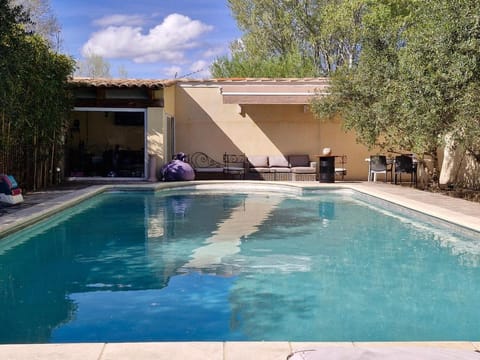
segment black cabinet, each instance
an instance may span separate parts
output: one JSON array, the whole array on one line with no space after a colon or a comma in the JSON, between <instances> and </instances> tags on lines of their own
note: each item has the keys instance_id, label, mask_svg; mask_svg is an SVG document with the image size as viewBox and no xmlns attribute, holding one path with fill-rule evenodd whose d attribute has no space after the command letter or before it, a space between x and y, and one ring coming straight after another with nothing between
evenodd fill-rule
<instances>
[{"instance_id":1,"label":"black cabinet","mask_svg":"<svg viewBox=\"0 0 480 360\"><path fill-rule=\"evenodd\" d=\"M335 156L320 156L319 159L319 182L324 183L334 183L335 181Z\"/></svg>"}]
</instances>

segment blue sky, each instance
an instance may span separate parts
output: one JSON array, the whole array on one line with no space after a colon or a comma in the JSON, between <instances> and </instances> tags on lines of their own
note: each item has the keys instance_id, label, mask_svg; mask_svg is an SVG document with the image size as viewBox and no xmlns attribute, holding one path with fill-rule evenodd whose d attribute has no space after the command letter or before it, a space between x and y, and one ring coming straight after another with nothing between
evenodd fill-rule
<instances>
[{"instance_id":1,"label":"blue sky","mask_svg":"<svg viewBox=\"0 0 480 360\"><path fill-rule=\"evenodd\" d=\"M62 51L80 61L89 52L101 56L111 64L110 72L113 77L118 77L118 71L122 68L126 70L128 78L157 79L168 79L194 73L187 77L210 78L209 66L215 58L228 54L230 43L241 36L225 0L80 0L50 0L51 8L61 25Z\"/></svg>"}]
</instances>

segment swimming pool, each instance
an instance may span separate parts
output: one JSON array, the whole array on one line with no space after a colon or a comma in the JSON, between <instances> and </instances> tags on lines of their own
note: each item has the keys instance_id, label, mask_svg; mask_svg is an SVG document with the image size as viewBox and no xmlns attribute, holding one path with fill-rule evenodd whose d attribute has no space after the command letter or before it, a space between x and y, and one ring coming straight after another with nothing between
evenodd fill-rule
<instances>
[{"instance_id":1,"label":"swimming pool","mask_svg":"<svg viewBox=\"0 0 480 360\"><path fill-rule=\"evenodd\" d=\"M478 338L478 310L480 249L477 235L457 234L459 229L428 221L420 222L417 216L372 204L372 199L349 191L312 192L304 196L258 193L193 192L187 190L167 193L106 193L82 203L35 226L0 240L0 323L0 343L154 341L274 340L315 341L473 340Z\"/></svg>"}]
</instances>

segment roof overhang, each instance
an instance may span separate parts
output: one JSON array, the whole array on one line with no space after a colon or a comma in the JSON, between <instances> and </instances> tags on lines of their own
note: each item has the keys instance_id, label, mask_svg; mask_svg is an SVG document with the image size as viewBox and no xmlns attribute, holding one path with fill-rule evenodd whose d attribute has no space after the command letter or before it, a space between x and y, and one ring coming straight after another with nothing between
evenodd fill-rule
<instances>
[{"instance_id":1,"label":"roof overhang","mask_svg":"<svg viewBox=\"0 0 480 360\"><path fill-rule=\"evenodd\" d=\"M309 81L301 80L279 81L264 82L226 83L221 84L221 92L224 104L238 104L242 105L247 104L309 104L313 97L318 96L326 95L327 91L328 83L326 79L318 79Z\"/></svg>"},{"instance_id":2,"label":"roof overhang","mask_svg":"<svg viewBox=\"0 0 480 360\"><path fill-rule=\"evenodd\" d=\"M75 107L81 107L86 108L90 107L107 108L133 108L164 107L163 96L159 93L163 88L172 84L172 81L166 80L132 79L91 78L76 77L69 79L69 86L73 93Z\"/></svg>"},{"instance_id":3,"label":"roof overhang","mask_svg":"<svg viewBox=\"0 0 480 360\"><path fill-rule=\"evenodd\" d=\"M213 87L220 88L223 104L237 104L241 105L254 104L293 104L308 105L314 97L327 95L329 83L328 78L280 78L276 79L266 78L234 78L201 80L195 79L154 80L140 79L115 79L93 78L72 78L69 82L72 89L97 89L97 102L105 97L104 92L110 89L143 89L152 93L157 90L177 84L182 87ZM158 106L152 102L151 106ZM153 95L148 96L153 99Z\"/></svg>"},{"instance_id":4,"label":"roof overhang","mask_svg":"<svg viewBox=\"0 0 480 360\"><path fill-rule=\"evenodd\" d=\"M154 90L158 90L170 85L175 82L171 80L161 80L139 79L123 79L101 78L96 78L74 77L69 80L70 86L76 88L82 87L103 88L144 88Z\"/></svg>"}]
</instances>

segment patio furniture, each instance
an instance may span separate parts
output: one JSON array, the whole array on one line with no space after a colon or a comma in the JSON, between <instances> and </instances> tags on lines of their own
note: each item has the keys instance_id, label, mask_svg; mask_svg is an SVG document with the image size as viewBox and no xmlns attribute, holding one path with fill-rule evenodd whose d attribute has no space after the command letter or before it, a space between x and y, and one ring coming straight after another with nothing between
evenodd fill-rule
<instances>
[{"instance_id":1,"label":"patio furniture","mask_svg":"<svg viewBox=\"0 0 480 360\"><path fill-rule=\"evenodd\" d=\"M401 155L395 157L395 184L397 184L397 174L401 183L401 173L410 174L410 183L416 186L417 182L417 165L414 161L413 156L409 155Z\"/></svg>"},{"instance_id":2,"label":"patio furniture","mask_svg":"<svg viewBox=\"0 0 480 360\"><path fill-rule=\"evenodd\" d=\"M274 174L270 168L268 160L268 156L264 155L253 155L247 157L247 171L246 175L247 179L255 180L259 180L274 181Z\"/></svg>"},{"instance_id":3,"label":"patio furniture","mask_svg":"<svg viewBox=\"0 0 480 360\"><path fill-rule=\"evenodd\" d=\"M346 162L347 164L347 155L338 155L340 156L335 156L335 175L337 176L341 176L341 180L343 181L345 176L347 175Z\"/></svg>"},{"instance_id":4,"label":"patio furniture","mask_svg":"<svg viewBox=\"0 0 480 360\"><path fill-rule=\"evenodd\" d=\"M236 178L245 179L245 168L246 158L244 154L232 154L226 153L223 155L224 165L224 173L227 178Z\"/></svg>"},{"instance_id":5,"label":"patio furniture","mask_svg":"<svg viewBox=\"0 0 480 360\"><path fill-rule=\"evenodd\" d=\"M285 157L284 155L270 155L268 158L270 168L274 176L273 180L278 181L289 181L293 180L292 175L292 171L290 159L290 156Z\"/></svg>"},{"instance_id":6,"label":"patio furniture","mask_svg":"<svg viewBox=\"0 0 480 360\"><path fill-rule=\"evenodd\" d=\"M392 172L393 168L392 164L387 161L387 157L384 155L370 155L369 170L369 181L373 181L376 182L377 178L377 174L385 174L385 183L388 179L388 173L390 173L390 177L392 182Z\"/></svg>"},{"instance_id":7,"label":"patio furniture","mask_svg":"<svg viewBox=\"0 0 480 360\"><path fill-rule=\"evenodd\" d=\"M340 175L342 182L347 174L346 164L347 162L347 155L326 155L323 154L319 155L314 155L319 158L319 167L318 178L320 182L335 182L335 177Z\"/></svg>"},{"instance_id":8,"label":"patio furniture","mask_svg":"<svg viewBox=\"0 0 480 360\"><path fill-rule=\"evenodd\" d=\"M189 157L189 162L194 168L197 180L218 179L244 179L255 180L278 181L315 181L317 176L316 163L311 161L309 155L305 154L284 156L286 155L255 155L233 154L225 153L223 156L223 164L213 159L203 152L196 152Z\"/></svg>"},{"instance_id":9,"label":"patio furniture","mask_svg":"<svg viewBox=\"0 0 480 360\"><path fill-rule=\"evenodd\" d=\"M319 156L319 182L324 183L334 183L335 181L335 156L327 155L329 156L321 155L323 156Z\"/></svg>"},{"instance_id":10,"label":"patio furniture","mask_svg":"<svg viewBox=\"0 0 480 360\"><path fill-rule=\"evenodd\" d=\"M195 178L198 180L224 179L224 164L217 161L212 158L203 152L194 152L189 158L188 162L193 166L195 173Z\"/></svg>"},{"instance_id":11,"label":"patio furniture","mask_svg":"<svg viewBox=\"0 0 480 360\"><path fill-rule=\"evenodd\" d=\"M255 180L278 181L316 181L316 163L311 161L309 155L305 154L297 155L289 155L287 156L279 154L281 155L248 155L246 165L247 163L246 175L247 179Z\"/></svg>"},{"instance_id":12,"label":"patio furniture","mask_svg":"<svg viewBox=\"0 0 480 360\"><path fill-rule=\"evenodd\" d=\"M292 181L315 181L317 173L316 167L316 163L310 161L309 155L292 155L288 156L290 164L292 173Z\"/></svg>"}]
</instances>

